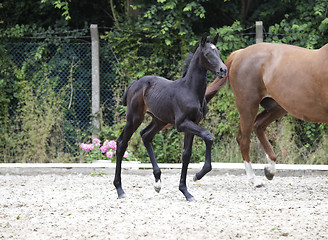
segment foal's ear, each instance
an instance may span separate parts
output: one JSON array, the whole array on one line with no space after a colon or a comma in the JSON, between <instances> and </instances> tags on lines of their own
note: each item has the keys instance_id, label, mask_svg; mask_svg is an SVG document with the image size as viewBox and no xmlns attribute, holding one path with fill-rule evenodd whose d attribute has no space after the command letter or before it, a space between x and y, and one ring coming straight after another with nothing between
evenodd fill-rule
<instances>
[{"instance_id":1,"label":"foal's ear","mask_svg":"<svg viewBox=\"0 0 328 240\"><path fill-rule=\"evenodd\" d=\"M217 33L217 35L213 38L212 42L215 46L217 44L219 37L219 33Z\"/></svg>"},{"instance_id":2,"label":"foal's ear","mask_svg":"<svg viewBox=\"0 0 328 240\"><path fill-rule=\"evenodd\" d=\"M207 40L207 33L205 32L202 37L201 44L202 47L204 47Z\"/></svg>"}]
</instances>

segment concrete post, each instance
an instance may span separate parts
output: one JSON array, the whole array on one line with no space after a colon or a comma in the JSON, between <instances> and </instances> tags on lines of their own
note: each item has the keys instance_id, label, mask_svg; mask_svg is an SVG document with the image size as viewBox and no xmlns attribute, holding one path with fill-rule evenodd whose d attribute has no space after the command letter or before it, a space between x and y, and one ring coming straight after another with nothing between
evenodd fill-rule
<instances>
[{"instance_id":1,"label":"concrete post","mask_svg":"<svg viewBox=\"0 0 328 240\"><path fill-rule=\"evenodd\" d=\"M99 39L98 28L97 24L91 24L90 26L91 40L91 45L92 51L91 49L92 59L92 118L93 116L92 124L94 128L93 135L94 136L96 132L100 129L100 118L99 120L100 112L100 74L99 53Z\"/></svg>"},{"instance_id":2,"label":"concrete post","mask_svg":"<svg viewBox=\"0 0 328 240\"><path fill-rule=\"evenodd\" d=\"M264 42L263 41L263 22L261 21L256 21L256 43Z\"/></svg>"}]
</instances>

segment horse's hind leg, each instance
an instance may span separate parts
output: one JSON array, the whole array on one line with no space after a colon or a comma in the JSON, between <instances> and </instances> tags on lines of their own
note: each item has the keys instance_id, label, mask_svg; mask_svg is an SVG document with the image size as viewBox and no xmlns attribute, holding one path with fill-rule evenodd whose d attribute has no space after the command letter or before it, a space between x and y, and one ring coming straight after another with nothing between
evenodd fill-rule
<instances>
[{"instance_id":1,"label":"horse's hind leg","mask_svg":"<svg viewBox=\"0 0 328 240\"><path fill-rule=\"evenodd\" d=\"M128 142L133 134L141 123L142 121L139 123L134 123L127 122L127 123L117 141L116 160L116 165L114 182L113 183L116 188L118 194L118 198L123 198L125 197L125 193L123 189L122 190L121 177L121 169L122 159L125 151L126 151L128 144Z\"/></svg>"},{"instance_id":2,"label":"horse's hind leg","mask_svg":"<svg viewBox=\"0 0 328 240\"><path fill-rule=\"evenodd\" d=\"M192 145L194 137L194 135L187 133L185 133L184 142L184 148L182 158L182 167L180 180L179 189L184 195L188 201L194 201L194 197L188 192L186 183L186 179L189 162L190 162L190 158L192 153Z\"/></svg>"},{"instance_id":3,"label":"horse's hind leg","mask_svg":"<svg viewBox=\"0 0 328 240\"><path fill-rule=\"evenodd\" d=\"M269 160L269 165L265 167L264 171L267 178L267 179L272 180L276 172L275 165L275 164L277 157L273 150L271 145L266 136L265 131L268 125L275 120L281 117L287 113L283 108L278 105L268 111L266 110L262 111L256 118L254 125L254 131L260 141L263 148L266 153Z\"/></svg>"},{"instance_id":4,"label":"horse's hind leg","mask_svg":"<svg viewBox=\"0 0 328 240\"><path fill-rule=\"evenodd\" d=\"M144 118L144 114L142 102L137 100L131 102L134 104L128 105L127 114L127 121L125 126L122 132L117 141L116 160L116 165L114 182L113 183L116 188L118 194L118 198L123 198L125 197L125 193L123 189L122 190L121 177L121 169L122 159L125 151L126 151L128 144L128 142L133 134L135 132L142 122Z\"/></svg>"},{"instance_id":5,"label":"horse's hind leg","mask_svg":"<svg viewBox=\"0 0 328 240\"><path fill-rule=\"evenodd\" d=\"M163 128L165 124L164 124L158 120L155 120L153 117L153 121L144 129L140 132L143 141L146 148L152 164L153 168L153 172L155 179L155 183L154 187L156 192L159 192L161 189L161 178L160 180L161 175L161 171L157 163L153 150L152 141L154 136Z\"/></svg>"},{"instance_id":6,"label":"horse's hind leg","mask_svg":"<svg viewBox=\"0 0 328 240\"><path fill-rule=\"evenodd\" d=\"M128 145L128 142L132 135L134 131L133 132L133 127L129 124L127 123L117 141L116 160L116 164L114 181L113 183L117 191L118 197L119 198L125 198L125 193L123 189L122 190L121 175L121 169L122 159Z\"/></svg>"}]
</instances>

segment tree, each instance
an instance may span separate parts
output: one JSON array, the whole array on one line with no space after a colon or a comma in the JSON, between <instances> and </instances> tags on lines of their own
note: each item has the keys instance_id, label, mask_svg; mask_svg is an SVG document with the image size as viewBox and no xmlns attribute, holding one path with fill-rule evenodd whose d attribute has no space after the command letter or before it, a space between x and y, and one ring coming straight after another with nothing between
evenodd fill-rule
<instances>
[{"instance_id":1,"label":"tree","mask_svg":"<svg viewBox=\"0 0 328 240\"><path fill-rule=\"evenodd\" d=\"M151 4L146 1L136 1L140 4L127 6L125 2L120 4L112 10L116 20L115 28L107 33L103 38L109 41L115 53L121 60L117 68L121 68L120 74L123 80L128 82L135 78L139 78L146 74L154 74L172 78L177 77L177 73L181 71L178 67L182 56L194 46L197 41L191 25L198 19L205 17L205 10L198 1L157 0L157 4ZM132 8L133 10L138 12L138 15L132 14L128 8ZM125 9L122 14L117 14L117 9Z\"/></svg>"},{"instance_id":2,"label":"tree","mask_svg":"<svg viewBox=\"0 0 328 240\"><path fill-rule=\"evenodd\" d=\"M308 2L297 0L296 3L296 7L295 11L285 14L285 18L279 22L269 27L269 29L267 41L286 43L300 46L312 49L320 47L327 43L326 39L328 34L328 22L327 13L328 5L327 1L323 0L317 0Z\"/></svg>"}]
</instances>

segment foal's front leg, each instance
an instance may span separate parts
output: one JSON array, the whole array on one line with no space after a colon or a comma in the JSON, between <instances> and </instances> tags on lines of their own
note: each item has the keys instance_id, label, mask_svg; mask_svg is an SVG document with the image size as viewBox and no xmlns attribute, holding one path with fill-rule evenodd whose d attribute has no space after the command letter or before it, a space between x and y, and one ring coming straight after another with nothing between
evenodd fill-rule
<instances>
[{"instance_id":1,"label":"foal's front leg","mask_svg":"<svg viewBox=\"0 0 328 240\"><path fill-rule=\"evenodd\" d=\"M195 123L187 119L181 123L177 126L178 131L180 131L201 137L204 141L206 145L206 149L205 162L203 167L200 172L196 173L195 177L194 175L194 180L200 180L204 175L212 170L211 161L211 149L214 141L210 132L207 130L201 127Z\"/></svg>"},{"instance_id":2,"label":"foal's front leg","mask_svg":"<svg viewBox=\"0 0 328 240\"><path fill-rule=\"evenodd\" d=\"M188 201L193 201L195 200L193 196L188 192L186 182L187 171L190 160L190 159L192 152L192 146L194 135L187 133L185 133L184 142L184 148L182 158L182 167L180 180L179 189L184 195Z\"/></svg>"}]
</instances>

